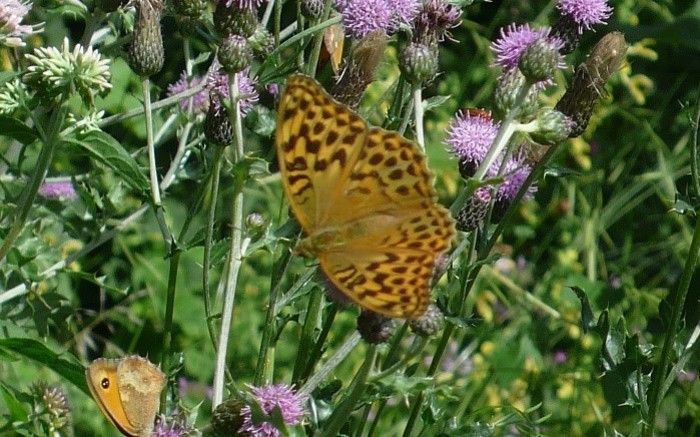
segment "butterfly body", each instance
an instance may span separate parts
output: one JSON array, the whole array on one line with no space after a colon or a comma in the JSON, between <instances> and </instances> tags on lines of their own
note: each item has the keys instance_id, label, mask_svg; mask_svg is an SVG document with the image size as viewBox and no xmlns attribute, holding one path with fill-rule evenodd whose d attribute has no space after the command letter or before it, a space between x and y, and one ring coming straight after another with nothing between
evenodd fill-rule
<instances>
[{"instance_id":1,"label":"butterfly body","mask_svg":"<svg viewBox=\"0 0 700 437\"><path fill-rule=\"evenodd\" d=\"M86 379L92 395L98 405L107 418L125 435L131 437L150 436L153 427L153 423L160 404L160 393L166 384L166 376L159 368L146 359L139 356L129 356L119 359L105 359L101 358L93 361L86 369Z\"/></svg>"},{"instance_id":2,"label":"butterfly body","mask_svg":"<svg viewBox=\"0 0 700 437\"><path fill-rule=\"evenodd\" d=\"M289 80L280 101L276 143L284 188L295 216L307 235L295 249L302 255L317 256L324 273L338 289L361 306L391 317L414 318L420 316L428 305L430 294L430 283L436 258L448 248L455 231L453 222L447 211L439 205L425 161L415 144L395 132L369 126L357 113L332 99L314 79L295 74Z\"/></svg>"}]
</instances>

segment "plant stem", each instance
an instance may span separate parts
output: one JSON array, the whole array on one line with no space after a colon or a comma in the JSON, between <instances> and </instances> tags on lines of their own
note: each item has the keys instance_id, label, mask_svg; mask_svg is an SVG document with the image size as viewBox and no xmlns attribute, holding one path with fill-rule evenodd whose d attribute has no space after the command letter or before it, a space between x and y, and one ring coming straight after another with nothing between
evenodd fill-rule
<instances>
[{"instance_id":1,"label":"plant stem","mask_svg":"<svg viewBox=\"0 0 700 437\"><path fill-rule=\"evenodd\" d=\"M232 234L228 257L229 262L224 284L224 299L219 339L216 356L212 405L213 410L223 401L224 382L228 342L232 320L238 276L243 258L249 239L242 241L243 219L243 181L239 181L234 188L234 197L232 215ZM235 74L229 76L229 92L233 110L230 116L233 133L234 159L236 164L243 159L243 148L242 125L238 79Z\"/></svg>"},{"instance_id":2,"label":"plant stem","mask_svg":"<svg viewBox=\"0 0 700 437\"><path fill-rule=\"evenodd\" d=\"M422 102L422 89L420 85L415 85L413 92L413 109L415 121L415 136L416 142L422 152L425 152L425 143L423 126L424 118L424 114Z\"/></svg>"},{"instance_id":3,"label":"plant stem","mask_svg":"<svg viewBox=\"0 0 700 437\"><path fill-rule=\"evenodd\" d=\"M315 77L317 66L322 44L323 45L324 33L320 31L315 35L314 44L311 52L309 57L308 68L308 76ZM320 20L324 21L328 20L331 11L331 7L333 0L325 0L324 7Z\"/></svg>"},{"instance_id":4,"label":"plant stem","mask_svg":"<svg viewBox=\"0 0 700 437\"><path fill-rule=\"evenodd\" d=\"M172 339L173 318L174 314L174 304L177 280L180 256L182 252L177 247L170 257L167 295L164 328L163 349L161 357L161 367L165 372L169 372L169 355L171 351ZM166 404L167 391L163 391L161 395L161 404L160 409L161 413L165 412Z\"/></svg>"},{"instance_id":5,"label":"plant stem","mask_svg":"<svg viewBox=\"0 0 700 437\"><path fill-rule=\"evenodd\" d=\"M299 395L307 396L312 393L321 382L327 378L330 374L347 356L357 345L361 339L359 332L354 332L340 347L317 372L310 377L307 381L299 390Z\"/></svg>"},{"instance_id":6,"label":"plant stem","mask_svg":"<svg viewBox=\"0 0 700 437\"><path fill-rule=\"evenodd\" d=\"M474 179L481 180L492 165L499 156L508 143L518 124L515 122L515 118L518 114L521 106L530 91L531 85L526 82L518 91L512 109L508 111L505 118L501 123L496 136L487 154L473 176Z\"/></svg>"},{"instance_id":7,"label":"plant stem","mask_svg":"<svg viewBox=\"0 0 700 437\"><path fill-rule=\"evenodd\" d=\"M338 435L339 432L346 423L355 406L366 389L367 378L376 358L377 350L377 346L373 344L367 346L365 359L362 365L356 374L350 386L350 391L343 401L334 411L328 420L328 424L323 431L323 435L332 436Z\"/></svg>"},{"instance_id":8,"label":"plant stem","mask_svg":"<svg viewBox=\"0 0 700 437\"><path fill-rule=\"evenodd\" d=\"M3 241L2 246L0 246L0 264L2 262L23 229L37 193L45 177L53 158L54 153L60 141L60 128L63 123L67 110L64 106L60 106L51 116L46 134L42 139L43 145L36 162L34 170L28 183L22 191L16 210L17 211L12 224ZM42 132L37 125L37 131Z\"/></svg>"},{"instance_id":9,"label":"plant stem","mask_svg":"<svg viewBox=\"0 0 700 437\"><path fill-rule=\"evenodd\" d=\"M150 90L150 81L148 77L144 77L141 82L144 99L144 110L147 138L147 148L149 163L149 170L151 194L151 198L156 217L167 251L171 251L172 237L165 220L160 193L155 156L152 112Z\"/></svg>"},{"instance_id":10,"label":"plant stem","mask_svg":"<svg viewBox=\"0 0 700 437\"><path fill-rule=\"evenodd\" d=\"M205 235L202 265L202 289L206 322L211 340L215 348L217 340L214 327L212 317L210 293L210 282L211 254L213 235L213 231L215 222L221 166L224 147L217 146L214 157L209 197L210 198Z\"/></svg>"},{"instance_id":11,"label":"plant stem","mask_svg":"<svg viewBox=\"0 0 700 437\"><path fill-rule=\"evenodd\" d=\"M297 356L293 371L292 381L298 381L301 372L306 368L306 364L310 356L310 351L313 347L314 335L319 317L323 300L323 293L318 287L314 287L310 294L307 310L303 325L297 352Z\"/></svg>"}]
</instances>

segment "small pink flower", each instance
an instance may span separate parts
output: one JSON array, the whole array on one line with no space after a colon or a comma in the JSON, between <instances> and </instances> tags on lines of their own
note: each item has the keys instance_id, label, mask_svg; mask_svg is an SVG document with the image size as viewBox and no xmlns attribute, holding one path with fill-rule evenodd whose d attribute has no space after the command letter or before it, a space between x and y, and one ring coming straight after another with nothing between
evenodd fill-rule
<instances>
[{"instance_id":1,"label":"small pink flower","mask_svg":"<svg viewBox=\"0 0 700 437\"><path fill-rule=\"evenodd\" d=\"M271 414L275 408L279 409L285 425L292 426L299 424L305 413L303 405L305 399L299 395L289 386L285 384L280 384L276 385L269 385L262 387L257 387L251 386L250 388L258 404L265 414ZM278 429L270 422L265 422L257 424L253 423L251 407L246 406L241 409L241 414L244 419L243 424L239 430L247 435L258 437L276 437L281 435Z\"/></svg>"}]
</instances>

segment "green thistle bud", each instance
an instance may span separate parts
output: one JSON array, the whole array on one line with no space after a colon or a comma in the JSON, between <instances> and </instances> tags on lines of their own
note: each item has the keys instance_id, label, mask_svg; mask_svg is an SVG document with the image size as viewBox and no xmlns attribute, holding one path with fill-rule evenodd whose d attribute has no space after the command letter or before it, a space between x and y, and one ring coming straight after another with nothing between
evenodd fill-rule
<instances>
[{"instance_id":1,"label":"green thistle bud","mask_svg":"<svg viewBox=\"0 0 700 437\"><path fill-rule=\"evenodd\" d=\"M215 436L236 436L241 434L238 431L243 424L244 419L241 414L241 410L245 405L245 403L238 399L232 398L223 402L217 406L212 415L211 425Z\"/></svg>"},{"instance_id":2,"label":"green thistle bud","mask_svg":"<svg viewBox=\"0 0 700 437\"><path fill-rule=\"evenodd\" d=\"M248 38L248 43L255 53L262 55L266 55L270 53L274 48L275 40L274 42L274 37L268 30L259 25L252 36Z\"/></svg>"},{"instance_id":3,"label":"green thistle bud","mask_svg":"<svg viewBox=\"0 0 700 437\"><path fill-rule=\"evenodd\" d=\"M531 83L535 83L547 80L552 79L556 70L562 63L562 58L558 50L558 46L552 43L546 39L542 38L535 41L526 48L519 61L519 68L524 77Z\"/></svg>"},{"instance_id":4,"label":"green thistle bud","mask_svg":"<svg viewBox=\"0 0 700 437\"><path fill-rule=\"evenodd\" d=\"M367 342L373 344L377 344L387 342L393 333L394 329L394 322L393 320L368 310L363 309L360 314L357 321L357 328L363 339Z\"/></svg>"},{"instance_id":5,"label":"green thistle bud","mask_svg":"<svg viewBox=\"0 0 700 437\"><path fill-rule=\"evenodd\" d=\"M351 51L346 61L345 68L338 81L334 86L332 90L332 95L339 101L353 108L357 108L364 92L367 86L374 78L374 74L379 64L383 57L387 42L387 37L384 31L380 30L370 33L358 42Z\"/></svg>"},{"instance_id":6,"label":"green thistle bud","mask_svg":"<svg viewBox=\"0 0 700 437\"><path fill-rule=\"evenodd\" d=\"M462 231L469 232L477 230L483 223L488 212L489 205L491 201L492 196L490 187L485 186L477 188L470 199L466 203L458 214L457 217L457 228Z\"/></svg>"},{"instance_id":7,"label":"green thistle bud","mask_svg":"<svg viewBox=\"0 0 700 437\"><path fill-rule=\"evenodd\" d=\"M558 144L568 138L571 127L571 122L566 115L554 109L548 108L543 108L538 113L536 117L537 130L530 133L531 138L538 143L546 145L553 145Z\"/></svg>"},{"instance_id":8,"label":"green thistle bud","mask_svg":"<svg viewBox=\"0 0 700 437\"><path fill-rule=\"evenodd\" d=\"M193 32L197 24L201 22L207 10L207 4L206 0L173 0L173 4L177 21L180 27L181 32L185 32L189 33Z\"/></svg>"},{"instance_id":9,"label":"green thistle bud","mask_svg":"<svg viewBox=\"0 0 700 437\"><path fill-rule=\"evenodd\" d=\"M522 87L526 85L526 80L520 71L515 69L503 74L500 78L494 92L495 115L499 118L503 118L514 106L517 94ZM538 90L530 86L530 90L520 107L517 116L521 121L531 120L539 108L539 104L537 98Z\"/></svg>"},{"instance_id":10,"label":"green thistle bud","mask_svg":"<svg viewBox=\"0 0 700 437\"><path fill-rule=\"evenodd\" d=\"M324 0L302 0L302 12L307 18L314 19L319 18L323 12L324 6Z\"/></svg>"},{"instance_id":11,"label":"green thistle bud","mask_svg":"<svg viewBox=\"0 0 700 437\"><path fill-rule=\"evenodd\" d=\"M233 3L228 8L225 0L218 1L214 12L213 19L214 24L217 31L222 37L226 37L230 35L239 35L248 38L254 34L259 24L256 11L248 8L239 8Z\"/></svg>"},{"instance_id":12,"label":"green thistle bud","mask_svg":"<svg viewBox=\"0 0 700 437\"><path fill-rule=\"evenodd\" d=\"M222 147L226 147L231 143L233 135L233 129L230 123L227 111L221 102L219 96L210 96L210 104L204 122L204 134L206 139L211 143Z\"/></svg>"},{"instance_id":13,"label":"green thistle bud","mask_svg":"<svg viewBox=\"0 0 700 437\"><path fill-rule=\"evenodd\" d=\"M5 115L13 115L17 111L24 106L23 102L24 102L27 91L26 87L18 77L14 79L6 82L0 86L0 114Z\"/></svg>"},{"instance_id":14,"label":"green thistle bud","mask_svg":"<svg viewBox=\"0 0 700 437\"><path fill-rule=\"evenodd\" d=\"M408 82L414 85L419 85L429 81L437 74L438 68L438 59L437 46L411 42L402 52L399 62L399 67L404 74Z\"/></svg>"},{"instance_id":15,"label":"green thistle bud","mask_svg":"<svg viewBox=\"0 0 700 437\"><path fill-rule=\"evenodd\" d=\"M131 46L129 50L128 62L133 71L143 77L147 77L158 73L162 68L164 61L164 50L160 24L160 20L164 5L162 0L135 0L137 14L134 28L133 39Z\"/></svg>"},{"instance_id":16,"label":"green thistle bud","mask_svg":"<svg viewBox=\"0 0 700 437\"><path fill-rule=\"evenodd\" d=\"M253 57L252 49L246 38L238 35L231 35L224 39L219 49L218 58L223 68L227 73L232 74L238 73L250 65Z\"/></svg>"},{"instance_id":17,"label":"green thistle bud","mask_svg":"<svg viewBox=\"0 0 700 437\"><path fill-rule=\"evenodd\" d=\"M440 331L444 325L444 316L441 310L435 304L430 304L424 314L418 318L409 322L411 329L417 334L426 337L431 337Z\"/></svg>"},{"instance_id":18,"label":"green thistle bud","mask_svg":"<svg viewBox=\"0 0 700 437\"><path fill-rule=\"evenodd\" d=\"M623 34L618 32L611 32L603 37L591 51L586 61L577 68L571 85L555 107L559 111L568 116L572 124L569 134L572 138L581 135L587 126L595 105L601 96L603 88L612 74L619 69L624 59L627 45Z\"/></svg>"}]
</instances>

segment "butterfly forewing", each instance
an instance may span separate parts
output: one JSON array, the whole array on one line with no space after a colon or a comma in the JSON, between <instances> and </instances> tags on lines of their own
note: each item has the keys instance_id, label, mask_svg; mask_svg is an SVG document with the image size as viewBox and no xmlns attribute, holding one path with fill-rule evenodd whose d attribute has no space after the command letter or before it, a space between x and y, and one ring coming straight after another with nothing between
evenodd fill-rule
<instances>
[{"instance_id":1,"label":"butterfly forewing","mask_svg":"<svg viewBox=\"0 0 700 437\"><path fill-rule=\"evenodd\" d=\"M295 215L309 237L333 233L332 244L320 244L312 253L318 255L321 266L332 283L358 304L373 311L392 317L415 318L424 313L429 301L431 279L437 257L448 248L455 231L453 221L446 210L438 204L424 157L414 144L397 133L378 128L369 128L362 118L347 107L335 101L312 78L296 75L290 78L280 103L276 143L284 187Z\"/></svg>"},{"instance_id":2,"label":"butterfly forewing","mask_svg":"<svg viewBox=\"0 0 700 437\"><path fill-rule=\"evenodd\" d=\"M311 78L295 74L288 80L286 88L280 102L276 138L278 157L284 187L295 215L305 231L309 234L323 224L323 216L328 214L328 209L333 207L334 199L340 199L342 186L359 154L366 139L367 126L363 119L346 107L337 103Z\"/></svg>"}]
</instances>

